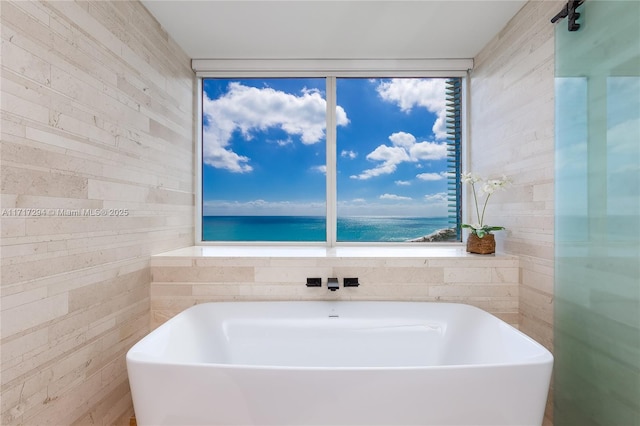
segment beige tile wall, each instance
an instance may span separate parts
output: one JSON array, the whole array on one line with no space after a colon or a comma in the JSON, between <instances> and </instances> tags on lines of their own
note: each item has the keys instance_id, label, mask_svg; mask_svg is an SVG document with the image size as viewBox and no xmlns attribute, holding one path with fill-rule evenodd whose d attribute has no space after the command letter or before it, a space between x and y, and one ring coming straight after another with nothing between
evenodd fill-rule
<instances>
[{"instance_id":1,"label":"beige tile wall","mask_svg":"<svg viewBox=\"0 0 640 426\"><path fill-rule=\"evenodd\" d=\"M193 105L194 79L189 60L138 2L122 1L1 1L0 8L2 29L1 74L2 137L1 296L1 425L127 424L132 411L124 356L129 347L149 330L149 255L193 243ZM98 216L95 210L89 216L81 209L106 209L115 213Z\"/></svg>"},{"instance_id":2,"label":"beige tile wall","mask_svg":"<svg viewBox=\"0 0 640 426\"><path fill-rule=\"evenodd\" d=\"M468 303L486 310L515 325L518 320L519 263L515 256L489 256L461 254L457 257L309 257L248 257L221 256L209 257L176 255L168 253L151 257L151 319L153 328L194 304L213 301L272 300L400 300ZM359 277L360 286L355 288L342 288L342 279L346 277ZM305 285L307 277L321 277L324 285L320 288L309 288ZM340 278L340 289L334 292L327 290L326 283L328 277Z\"/></svg>"},{"instance_id":3,"label":"beige tile wall","mask_svg":"<svg viewBox=\"0 0 640 426\"><path fill-rule=\"evenodd\" d=\"M521 270L519 300L519 323L522 330L549 348L553 348L554 212L554 28L550 21L563 4L555 1L530 1L476 58L471 78L471 138L470 143L471 163L469 169L482 175L505 173L512 178L514 185L506 192L498 194L491 202L487 214L492 223L506 226L509 230L499 233L498 244L507 253L519 256ZM550 423L550 407L546 423Z\"/></svg>"},{"instance_id":4,"label":"beige tile wall","mask_svg":"<svg viewBox=\"0 0 640 426\"><path fill-rule=\"evenodd\" d=\"M126 422L132 411L123 356L130 345L148 331L150 302L153 326L194 303L211 300L298 299L378 299L459 301L480 306L515 324L550 348L552 344L553 246L553 29L548 21L557 11L558 2L530 2L477 58L472 77L471 170L481 173L505 173L513 177L515 185L508 193L497 196L487 215L510 229L497 239L501 248L517 257L485 257L481 260L396 258L392 259L350 258L150 258L150 254L193 244L193 78L187 58L138 2L71 2L3 1L0 5L2 28L2 205L1 229L2 241L2 400L0 424L109 424ZM363 284L358 289L308 289L301 283L312 273L323 277L357 275ZM127 216L71 216L83 209L128 209Z\"/></svg>"}]
</instances>

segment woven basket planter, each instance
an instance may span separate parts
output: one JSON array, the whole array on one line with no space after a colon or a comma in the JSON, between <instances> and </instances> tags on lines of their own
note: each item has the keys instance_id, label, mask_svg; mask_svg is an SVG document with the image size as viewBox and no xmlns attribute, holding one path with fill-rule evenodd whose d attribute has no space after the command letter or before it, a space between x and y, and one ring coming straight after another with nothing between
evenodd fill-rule
<instances>
[{"instance_id":1,"label":"woven basket planter","mask_svg":"<svg viewBox=\"0 0 640 426\"><path fill-rule=\"evenodd\" d=\"M471 253L482 254L490 254L495 253L495 238L493 234L485 234L484 238L480 238L474 234L469 234L467 241L467 252Z\"/></svg>"}]
</instances>

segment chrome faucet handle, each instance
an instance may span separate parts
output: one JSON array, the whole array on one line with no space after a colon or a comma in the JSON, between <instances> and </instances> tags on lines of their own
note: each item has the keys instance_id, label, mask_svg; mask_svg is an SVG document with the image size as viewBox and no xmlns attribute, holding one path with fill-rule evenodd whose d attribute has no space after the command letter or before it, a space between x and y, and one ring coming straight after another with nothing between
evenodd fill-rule
<instances>
[{"instance_id":1,"label":"chrome faucet handle","mask_svg":"<svg viewBox=\"0 0 640 426\"><path fill-rule=\"evenodd\" d=\"M337 278L329 278L327 284L328 289L331 291L335 291L339 289L339 283Z\"/></svg>"}]
</instances>

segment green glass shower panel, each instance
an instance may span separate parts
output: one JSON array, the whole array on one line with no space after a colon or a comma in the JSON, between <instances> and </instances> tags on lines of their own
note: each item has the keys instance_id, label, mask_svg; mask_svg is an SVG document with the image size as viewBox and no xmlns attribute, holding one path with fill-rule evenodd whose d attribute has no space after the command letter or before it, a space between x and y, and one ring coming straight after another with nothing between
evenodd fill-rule
<instances>
[{"instance_id":1,"label":"green glass shower panel","mask_svg":"<svg viewBox=\"0 0 640 426\"><path fill-rule=\"evenodd\" d=\"M588 0L578 8L580 30L568 32L566 20L556 23L556 168L555 301L554 336L555 367L554 424L561 426L640 426L640 1Z\"/></svg>"},{"instance_id":2,"label":"green glass shower panel","mask_svg":"<svg viewBox=\"0 0 640 426\"><path fill-rule=\"evenodd\" d=\"M557 120L556 127L556 180L562 183L565 188L570 188L556 203L556 214L565 218L563 227L556 229L556 238L565 241L584 241L588 232L587 213L588 209L587 184L587 151L586 147L587 135L587 79L580 77L557 77L555 83Z\"/></svg>"}]
</instances>

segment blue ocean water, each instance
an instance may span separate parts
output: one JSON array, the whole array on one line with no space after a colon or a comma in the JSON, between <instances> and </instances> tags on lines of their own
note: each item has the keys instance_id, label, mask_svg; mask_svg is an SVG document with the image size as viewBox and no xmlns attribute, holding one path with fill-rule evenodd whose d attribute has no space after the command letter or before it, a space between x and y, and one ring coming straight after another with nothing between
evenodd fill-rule
<instances>
[{"instance_id":1,"label":"blue ocean water","mask_svg":"<svg viewBox=\"0 0 640 426\"><path fill-rule=\"evenodd\" d=\"M303 242L326 241L325 217L293 216L204 216L202 224L203 241L292 241ZM402 242L428 235L437 230L449 227L448 218L398 217L366 217L339 217L337 223L338 241L345 242Z\"/></svg>"}]
</instances>

